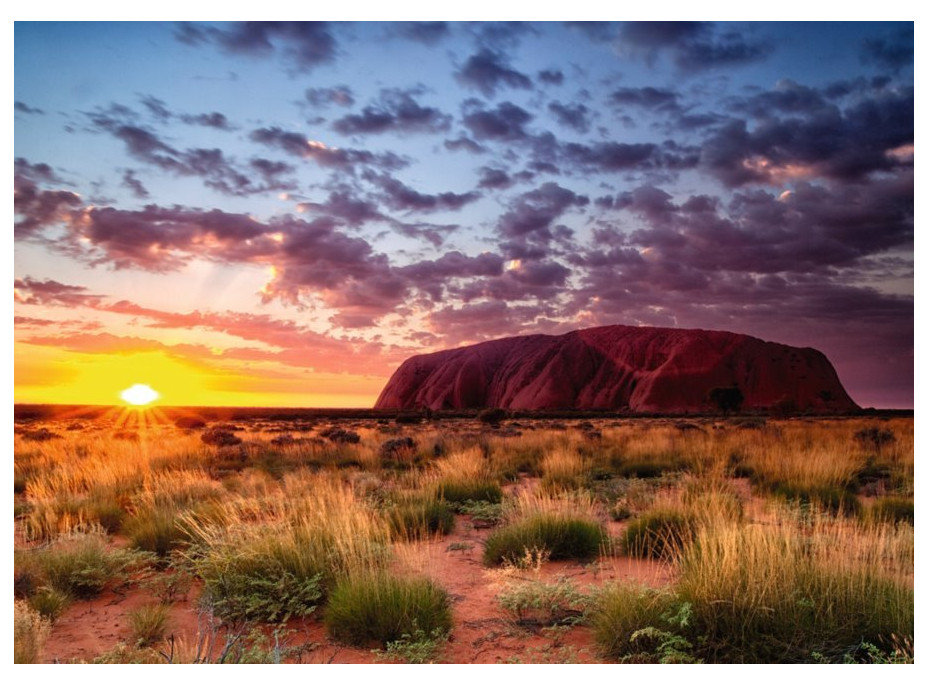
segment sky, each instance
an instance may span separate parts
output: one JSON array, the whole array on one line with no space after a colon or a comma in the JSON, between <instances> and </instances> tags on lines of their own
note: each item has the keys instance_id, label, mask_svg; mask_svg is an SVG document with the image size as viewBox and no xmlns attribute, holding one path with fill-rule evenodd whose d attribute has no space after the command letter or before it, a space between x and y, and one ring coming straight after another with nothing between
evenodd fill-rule
<instances>
[{"instance_id":1,"label":"sky","mask_svg":"<svg viewBox=\"0 0 928 686\"><path fill-rule=\"evenodd\" d=\"M133 383L150 384L165 405L370 407L393 370L408 356L503 337L615 324L726 330L824 352L853 399L862 407L914 407L914 22L350 22L337 23L42 22L14 25L14 401L111 404Z\"/></svg>"}]
</instances>

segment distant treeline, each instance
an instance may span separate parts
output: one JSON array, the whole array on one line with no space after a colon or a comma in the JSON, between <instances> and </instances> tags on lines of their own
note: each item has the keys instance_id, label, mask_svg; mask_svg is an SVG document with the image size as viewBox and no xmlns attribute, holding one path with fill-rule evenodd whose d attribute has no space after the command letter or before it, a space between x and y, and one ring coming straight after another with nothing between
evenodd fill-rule
<instances>
[{"instance_id":1,"label":"distant treeline","mask_svg":"<svg viewBox=\"0 0 928 686\"><path fill-rule=\"evenodd\" d=\"M369 408L285 408L263 407L171 407L159 406L149 411L171 421L181 417L194 417L207 421L241 421L254 420L277 421L293 421L309 419L363 419L407 422L448 419L475 419L485 408L454 410L377 410ZM96 405L16 404L14 408L14 421L49 420L63 418L92 420L124 411L123 407ZM505 418L515 420L548 419L576 419L714 417L720 414L634 413L626 411L578 410L565 409L561 410L505 410ZM859 411L839 415L843 417L914 417L913 409L884 409L866 408ZM745 412L728 416L762 417L773 414L762 412ZM794 416L805 416L799 412Z\"/></svg>"}]
</instances>

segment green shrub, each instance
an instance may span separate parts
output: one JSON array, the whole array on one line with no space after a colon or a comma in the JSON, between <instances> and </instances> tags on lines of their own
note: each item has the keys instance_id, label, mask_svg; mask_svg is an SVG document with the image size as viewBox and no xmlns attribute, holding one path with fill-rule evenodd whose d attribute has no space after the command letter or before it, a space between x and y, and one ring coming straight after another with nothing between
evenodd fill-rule
<instances>
[{"instance_id":1,"label":"green shrub","mask_svg":"<svg viewBox=\"0 0 928 686\"><path fill-rule=\"evenodd\" d=\"M622 537L624 551L630 556L657 559L667 559L678 555L686 544L692 539L695 528L695 521L693 517L677 511L669 510L656 510L647 513L630 522Z\"/></svg>"},{"instance_id":2,"label":"green shrub","mask_svg":"<svg viewBox=\"0 0 928 686\"><path fill-rule=\"evenodd\" d=\"M448 634L453 626L449 594L429 579L398 577L385 572L371 572L342 580L333 588L325 613L325 623L328 633L334 640L353 645L366 647L376 644L384 648L390 643L402 640L421 631L426 636L433 636L435 631Z\"/></svg>"},{"instance_id":3,"label":"green shrub","mask_svg":"<svg viewBox=\"0 0 928 686\"><path fill-rule=\"evenodd\" d=\"M615 661L654 662L653 656L660 648L660 638L648 632L644 634L637 633L650 628L669 633L673 628L667 619L678 601L672 593L641 586L613 584L604 587L596 596L588 616L597 646L604 657Z\"/></svg>"},{"instance_id":4,"label":"green shrub","mask_svg":"<svg viewBox=\"0 0 928 686\"><path fill-rule=\"evenodd\" d=\"M454 514L451 508L445 501L432 499L424 499L405 502L394 505L387 510L387 519L392 535L408 540L414 540L424 538L434 534L444 535L453 530L454 526Z\"/></svg>"},{"instance_id":5,"label":"green shrub","mask_svg":"<svg viewBox=\"0 0 928 686\"><path fill-rule=\"evenodd\" d=\"M859 513L861 509L860 502L856 495L840 487L828 485L814 486L803 486L782 482L770 484L770 490L773 495L804 508L815 507L820 507L832 514L854 515Z\"/></svg>"},{"instance_id":6,"label":"green shrub","mask_svg":"<svg viewBox=\"0 0 928 686\"><path fill-rule=\"evenodd\" d=\"M230 622L258 621L271 622L285 622L292 617L306 617L316 609L317 602L323 595L322 572L303 568L281 553L279 546L261 547L249 547L239 550L232 544L212 549L195 563L195 569L204 582L202 603L210 607L217 617Z\"/></svg>"},{"instance_id":7,"label":"green shrub","mask_svg":"<svg viewBox=\"0 0 928 686\"><path fill-rule=\"evenodd\" d=\"M29 598L29 602L32 608L39 612L42 616L53 622L62 614L71 601L70 595L61 591L47 586L41 588Z\"/></svg>"},{"instance_id":8,"label":"green shrub","mask_svg":"<svg viewBox=\"0 0 928 686\"><path fill-rule=\"evenodd\" d=\"M583 618L591 597L579 591L569 580L561 578L553 583L545 583L537 580L508 585L498 594L498 600L501 606L518 625L545 626L568 625L579 623Z\"/></svg>"},{"instance_id":9,"label":"green shrub","mask_svg":"<svg viewBox=\"0 0 928 686\"><path fill-rule=\"evenodd\" d=\"M487 481L465 481L445 480L438 483L435 490L436 497L450 504L462 504L468 501L483 501L491 503L501 503L503 493L498 483Z\"/></svg>"},{"instance_id":10,"label":"green shrub","mask_svg":"<svg viewBox=\"0 0 928 686\"><path fill-rule=\"evenodd\" d=\"M546 550L552 560L563 559L573 559L586 560L596 557L608 540L604 528L597 522L587 519L554 513L539 513L511 523L493 532L486 540L483 557L485 564L496 565L508 562L515 564L524 557L526 550Z\"/></svg>"},{"instance_id":11,"label":"green shrub","mask_svg":"<svg viewBox=\"0 0 928 686\"><path fill-rule=\"evenodd\" d=\"M116 580L125 582L133 571L138 571L153 562L150 556L133 551L118 549L108 549L103 537L92 535L77 535L58 540L48 548L32 552L39 574L46 586L79 599L89 598L98 595L108 583Z\"/></svg>"}]
</instances>

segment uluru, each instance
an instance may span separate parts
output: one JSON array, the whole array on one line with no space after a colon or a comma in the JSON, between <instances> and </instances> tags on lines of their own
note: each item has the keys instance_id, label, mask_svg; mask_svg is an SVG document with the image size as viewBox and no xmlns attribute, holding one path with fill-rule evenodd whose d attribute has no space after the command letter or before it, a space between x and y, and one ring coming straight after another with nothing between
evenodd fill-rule
<instances>
[{"instance_id":1,"label":"uluru","mask_svg":"<svg viewBox=\"0 0 928 686\"><path fill-rule=\"evenodd\" d=\"M529 335L506 338L411 357L401 364L383 389L374 407L385 410L502 408L512 410L610 410L634 413L695 413L717 411L717 389L739 389L741 411L765 411L786 406L801 412L844 413L860 409L846 392L826 355L812 348L802 348L766 341L748 335L719 331L614 325L572 331L561 335Z\"/></svg>"}]
</instances>

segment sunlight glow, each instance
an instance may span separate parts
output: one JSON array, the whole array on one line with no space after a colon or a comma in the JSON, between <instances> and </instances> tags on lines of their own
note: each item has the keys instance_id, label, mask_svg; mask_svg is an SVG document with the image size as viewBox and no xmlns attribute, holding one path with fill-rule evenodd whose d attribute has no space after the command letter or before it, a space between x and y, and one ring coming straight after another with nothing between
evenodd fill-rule
<instances>
[{"instance_id":1,"label":"sunlight glow","mask_svg":"<svg viewBox=\"0 0 928 686\"><path fill-rule=\"evenodd\" d=\"M124 390L120 393L120 397L129 404L138 406L147 405L159 398L160 394L149 386L145 384L136 384Z\"/></svg>"}]
</instances>

